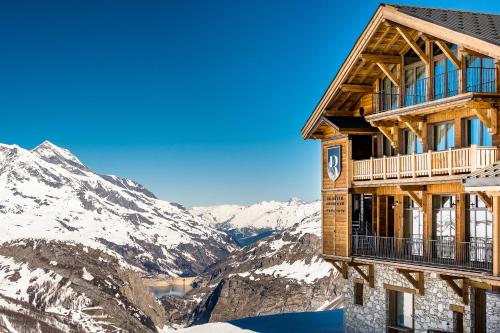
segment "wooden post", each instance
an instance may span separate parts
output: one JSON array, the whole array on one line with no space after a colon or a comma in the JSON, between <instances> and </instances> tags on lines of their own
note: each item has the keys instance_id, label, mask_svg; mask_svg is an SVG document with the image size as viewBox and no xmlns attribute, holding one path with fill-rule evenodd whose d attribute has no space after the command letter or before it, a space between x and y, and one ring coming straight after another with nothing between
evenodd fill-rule
<instances>
[{"instance_id":1,"label":"wooden post","mask_svg":"<svg viewBox=\"0 0 500 333\"><path fill-rule=\"evenodd\" d=\"M425 44L425 54L428 59L428 63L425 65L426 81L426 100L428 101L433 99L433 86L432 82L433 74L433 67L434 69L433 62L433 41L426 41Z\"/></svg>"},{"instance_id":2,"label":"wooden post","mask_svg":"<svg viewBox=\"0 0 500 333\"><path fill-rule=\"evenodd\" d=\"M387 160L385 154L383 157L383 179L387 179Z\"/></svg>"},{"instance_id":3,"label":"wooden post","mask_svg":"<svg viewBox=\"0 0 500 333\"><path fill-rule=\"evenodd\" d=\"M370 180L373 180L374 169L373 164L373 157L370 157Z\"/></svg>"},{"instance_id":4,"label":"wooden post","mask_svg":"<svg viewBox=\"0 0 500 333\"><path fill-rule=\"evenodd\" d=\"M452 150L453 149L449 148L447 154L447 161L448 171L449 175L452 175Z\"/></svg>"},{"instance_id":5,"label":"wooden post","mask_svg":"<svg viewBox=\"0 0 500 333\"><path fill-rule=\"evenodd\" d=\"M432 238L432 195L423 192L422 197L422 201L423 205L422 209L423 215L423 228L424 233L423 237L424 241L424 257L429 258L432 254L432 250L429 242Z\"/></svg>"},{"instance_id":6,"label":"wooden post","mask_svg":"<svg viewBox=\"0 0 500 333\"><path fill-rule=\"evenodd\" d=\"M466 249L461 246L462 243L465 242L465 236L466 232L465 223L466 218L465 213L465 194L462 193L457 195L456 206L456 241L455 248L456 258L464 260L466 255Z\"/></svg>"},{"instance_id":7,"label":"wooden post","mask_svg":"<svg viewBox=\"0 0 500 333\"><path fill-rule=\"evenodd\" d=\"M400 178L401 166L400 156L398 153L397 158L397 176L398 180Z\"/></svg>"},{"instance_id":8,"label":"wooden post","mask_svg":"<svg viewBox=\"0 0 500 333\"><path fill-rule=\"evenodd\" d=\"M500 196L496 195L493 198L493 256L493 275L500 276Z\"/></svg>"},{"instance_id":9,"label":"wooden post","mask_svg":"<svg viewBox=\"0 0 500 333\"><path fill-rule=\"evenodd\" d=\"M477 160L476 162L477 156L477 146L475 145L471 145L470 150L470 158L471 170L469 171L473 172L477 170Z\"/></svg>"},{"instance_id":10,"label":"wooden post","mask_svg":"<svg viewBox=\"0 0 500 333\"><path fill-rule=\"evenodd\" d=\"M430 150L428 150L427 158L428 164L428 176L431 177L432 177L432 151Z\"/></svg>"},{"instance_id":11,"label":"wooden post","mask_svg":"<svg viewBox=\"0 0 500 333\"><path fill-rule=\"evenodd\" d=\"M415 178L416 176L416 155L414 152L412 155L412 177Z\"/></svg>"}]
</instances>

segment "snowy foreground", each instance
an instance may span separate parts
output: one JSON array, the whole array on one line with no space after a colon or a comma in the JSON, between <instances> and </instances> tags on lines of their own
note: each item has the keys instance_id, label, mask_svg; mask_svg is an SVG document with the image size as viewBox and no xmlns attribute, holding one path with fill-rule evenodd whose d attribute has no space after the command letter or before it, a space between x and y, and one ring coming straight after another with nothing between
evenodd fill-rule
<instances>
[{"instance_id":1,"label":"snowy foreground","mask_svg":"<svg viewBox=\"0 0 500 333\"><path fill-rule=\"evenodd\" d=\"M187 328L175 331L169 330L165 330L160 333L244 333L250 332L267 333L280 333L284 332L291 333L308 333L312 332L319 333L339 333L343 332L343 311L341 310L310 312L290 313L275 315L246 318L233 321L226 323L211 323Z\"/></svg>"}]
</instances>

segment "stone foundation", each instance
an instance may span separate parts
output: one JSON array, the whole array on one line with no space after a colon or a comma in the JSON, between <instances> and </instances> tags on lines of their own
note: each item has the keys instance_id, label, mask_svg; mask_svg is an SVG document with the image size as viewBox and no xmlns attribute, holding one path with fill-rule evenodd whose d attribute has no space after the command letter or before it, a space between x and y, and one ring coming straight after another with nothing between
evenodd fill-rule
<instances>
[{"instance_id":1,"label":"stone foundation","mask_svg":"<svg viewBox=\"0 0 500 333\"><path fill-rule=\"evenodd\" d=\"M363 278L353 269L349 267L349 276L344 287L344 332L386 332L388 312L388 290L384 288L384 284L413 289L415 288L392 266L380 264L374 265L375 287L370 289L366 280L363 285L363 306L354 304L354 282ZM464 308L464 332L471 332L471 306L463 304L455 292L434 272L424 272L425 290L423 295L414 294L414 326L415 332L422 333L432 329L447 332L453 332L453 313L450 309L450 305L457 305ZM496 328L487 332L498 332L500 319L500 294L488 294L491 304L495 305L495 310L488 309L488 317L492 313L491 326Z\"/></svg>"},{"instance_id":2,"label":"stone foundation","mask_svg":"<svg viewBox=\"0 0 500 333\"><path fill-rule=\"evenodd\" d=\"M486 292L486 326L488 332L500 332L500 292Z\"/></svg>"}]
</instances>

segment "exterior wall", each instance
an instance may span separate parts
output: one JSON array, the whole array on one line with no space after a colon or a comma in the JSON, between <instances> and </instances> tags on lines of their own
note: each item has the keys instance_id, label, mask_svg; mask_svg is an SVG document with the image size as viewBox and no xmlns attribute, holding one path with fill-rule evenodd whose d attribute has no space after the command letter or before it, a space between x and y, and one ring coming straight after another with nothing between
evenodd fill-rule
<instances>
[{"instance_id":1,"label":"exterior wall","mask_svg":"<svg viewBox=\"0 0 500 333\"><path fill-rule=\"evenodd\" d=\"M374 267L375 281L375 288L369 288L366 282L364 282L363 306L354 304L353 285L355 280L359 281L360 275L349 267L349 276L344 286L344 331L356 333L373 332L386 332L388 301L388 293L383 284L388 284L413 289L409 282L391 266L377 263ZM464 306L464 332L471 332L471 307L463 305L457 295L434 273L426 271L424 275L425 287L424 295L414 294L414 324L415 332L426 332L430 329L441 330L447 332L453 332L453 313L449 308L451 304ZM500 302L499 298L492 297L490 302ZM496 312L499 317L500 307L495 310L487 310ZM494 297L500 297L496 293ZM497 329L490 332L498 332Z\"/></svg>"},{"instance_id":2,"label":"exterior wall","mask_svg":"<svg viewBox=\"0 0 500 333\"><path fill-rule=\"evenodd\" d=\"M486 322L487 332L500 332L500 292L486 292Z\"/></svg>"},{"instance_id":3,"label":"exterior wall","mask_svg":"<svg viewBox=\"0 0 500 333\"><path fill-rule=\"evenodd\" d=\"M350 227L350 196L348 192L349 182L350 162L350 144L347 136L343 136L331 139L322 141L322 202L323 206L322 227L322 248L323 254L342 256L349 256L350 237L349 234ZM342 159L341 168L341 172L338 178L334 182L330 179L327 172L328 156L328 147L340 146Z\"/></svg>"}]
</instances>

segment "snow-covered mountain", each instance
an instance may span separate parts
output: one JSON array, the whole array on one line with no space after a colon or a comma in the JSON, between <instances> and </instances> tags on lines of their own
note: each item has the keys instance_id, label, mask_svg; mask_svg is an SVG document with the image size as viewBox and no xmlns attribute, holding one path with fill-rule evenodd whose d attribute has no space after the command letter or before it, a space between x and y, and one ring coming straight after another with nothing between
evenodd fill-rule
<instances>
[{"instance_id":1,"label":"snow-covered mountain","mask_svg":"<svg viewBox=\"0 0 500 333\"><path fill-rule=\"evenodd\" d=\"M322 259L320 238L321 222L320 213L316 212L293 226L234 252L224 261L210 267L197 281L198 288L194 289L182 298L171 296L162 297L162 301L166 309L167 321L171 326L181 326L218 321L226 321L241 318L280 313L326 310L341 307L342 303L340 292L343 281L332 265Z\"/></svg>"},{"instance_id":2,"label":"snow-covered mountain","mask_svg":"<svg viewBox=\"0 0 500 333\"><path fill-rule=\"evenodd\" d=\"M308 202L304 202L297 198L293 198L286 202L270 201L265 201L255 204L246 206L236 205L222 205L202 207L194 207L189 210L192 214L200 217L209 222L211 226L228 233L242 245L247 245L252 243L277 231L281 231L292 226L306 218L319 212L321 207L320 201Z\"/></svg>"},{"instance_id":3,"label":"snow-covered mountain","mask_svg":"<svg viewBox=\"0 0 500 333\"><path fill-rule=\"evenodd\" d=\"M226 257L234 247L232 240L223 233L210 226L200 218L189 213L184 207L158 199L143 186L131 180L114 176L100 175L95 173L67 150L46 141L31 151L15 145L0 144L0 232L0 242L23 238L39 238L74 242L116 253L127 263L145 270L165 273L171 275L195 275L217 261Z\"/></svg>"}]
</instances>

